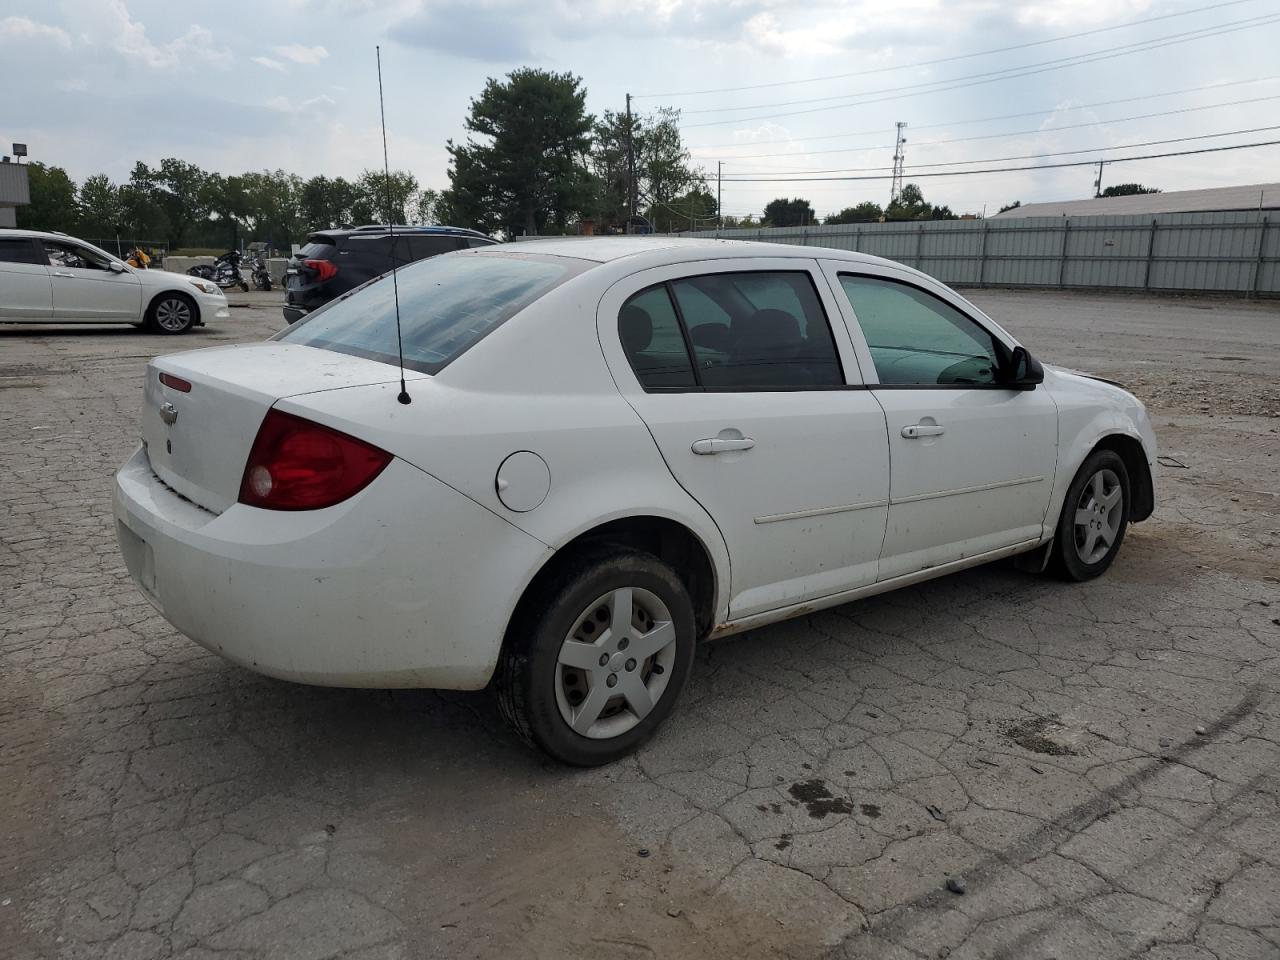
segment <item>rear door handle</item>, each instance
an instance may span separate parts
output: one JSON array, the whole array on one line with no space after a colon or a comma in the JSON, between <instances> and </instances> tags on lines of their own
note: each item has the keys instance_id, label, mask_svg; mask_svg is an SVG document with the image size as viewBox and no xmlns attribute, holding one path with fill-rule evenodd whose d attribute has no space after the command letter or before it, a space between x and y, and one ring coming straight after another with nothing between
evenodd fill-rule
<instances>
[{"instance_id":1,"label":"rear door handle","mask_svg":"<svg viewBox=\"0 0 1280 960\"><path fill-rule=\"evenodd\" d=\"M52 271L53 275L61 277L74 278L75 275L72 273L64 271Z\"/></svg>"},{"instance_id":2,"label":"rear door handle","mask_svg":"<svg viewBox=\"0 0 1280 960\"><path fill-rule=\"evenodd\" d=\"M755 441L751 438L732 439L716 438L705 438L693 442L691 446L692 452L699 455L712 455L722 453L748 450L754 447Z\"/></svg>"},{"instance_id":3,"label":"rear door handle","mask_svg":"<svg viewBox=\"0 0 1280 960\"><path fill-rule=\"evenodd\" d=\"M915 424L906 426L901 429L901 436L908 439L913 439L925 437L939 436L944 434L945 430L942 425L930 424Z\"/></svg>"}]
</instances>

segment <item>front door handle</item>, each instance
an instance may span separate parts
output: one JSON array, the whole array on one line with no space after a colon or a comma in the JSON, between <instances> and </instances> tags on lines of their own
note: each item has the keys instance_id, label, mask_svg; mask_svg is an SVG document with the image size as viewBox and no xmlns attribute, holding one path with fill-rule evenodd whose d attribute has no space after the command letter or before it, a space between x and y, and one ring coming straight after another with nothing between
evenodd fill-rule
<instances>
[{"instance_id":1,"label":"front door handle","mask_svg":"<svg viewBox=\"0 0 1280 960\"><path fill-rule=\"evenodd\" d=\"M73 273L64 271L52 271L53 275L60 277L74 278L75 275Z\"/></svg>"},{"instance_id":2,"label":"front door handle","mask_svg":"<svg viewBox=\"0 0 1280 960\"><path fill-rule=\"evenodd\" d=\"M693 442L691 446L692 452L699 455L712 455L722 453L748 450L754 447L755 441L751 438L729 439L716 437L701 439Z\"/></svg>"},{"instance_id":3,"label":"front door handle","mask_svg":"<svg viewBox=\"0 0 1280 960\"><path fill-rule=\"evenodd\" d=\"M908 439L913 439L927 437L939 436L944 434L945 430L942 425L921 423L912 425L904 426L901 430L901 436Z\"/></svg>"}]
</instances>

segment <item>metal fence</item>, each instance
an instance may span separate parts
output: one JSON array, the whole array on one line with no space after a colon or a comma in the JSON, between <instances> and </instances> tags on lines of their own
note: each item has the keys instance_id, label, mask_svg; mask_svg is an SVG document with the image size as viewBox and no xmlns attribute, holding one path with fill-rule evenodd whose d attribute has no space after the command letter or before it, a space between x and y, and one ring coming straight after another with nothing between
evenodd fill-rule
<instances>
[{"instance_id":1,"label":"metal fence","mask_svg":"<svg viewBox=\"0 0 1280 960\"><path fill-rule=\"evenodd\" d=\"M766 241L852 250L888 258L917 268L951 285L1232 293L1247 296L1280 296L1280 222L1272 211L1113 216L868 223L851 225L694 231L678 235Z\"/></svg>"}]
</instances>

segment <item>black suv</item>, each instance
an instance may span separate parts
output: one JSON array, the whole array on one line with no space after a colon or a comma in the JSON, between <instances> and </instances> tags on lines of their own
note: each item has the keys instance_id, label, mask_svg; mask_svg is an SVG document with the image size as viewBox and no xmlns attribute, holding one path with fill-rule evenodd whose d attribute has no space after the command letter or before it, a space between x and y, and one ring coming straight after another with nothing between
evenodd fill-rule
<instances>
[{"instance_id":1,"label":"black suv","mask_svg":"<svg viewBox=\"0 0 1280 960\"><path fill-rule=\"evenodd\" d=\"M286 273L287 299L282 313L289 323L294 323L311 311L391 269L392 235L387 225L369 225L356 228L325 230L308 235L306 244L289 263ZM450 251L492 245L495 241L479 232L463 228L394 226L396 267Z\"/></svg>"}]
</instances>

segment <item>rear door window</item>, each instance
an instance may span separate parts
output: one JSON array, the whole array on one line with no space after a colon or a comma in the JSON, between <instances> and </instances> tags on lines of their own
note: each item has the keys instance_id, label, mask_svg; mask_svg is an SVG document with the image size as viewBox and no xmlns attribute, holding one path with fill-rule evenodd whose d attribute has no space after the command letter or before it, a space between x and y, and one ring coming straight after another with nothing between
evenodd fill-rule
<instances>
[{"instance_id":1,"label":"rear door window","mask_svg":"<svg viewBox=\"0 0 1280 960\"><path fill-rule=\"evenodd\" d=\"M767 389L799 389L842 385L844 380L830 326L809 274L800 270L712 274L675 280L669 285L689 334L700 384L708 388Z\"/></svg>"},{"instance_id":2,"label":"rear door window","mask_svg":"<svg viewBox=\"0 0 1280 960\"><path fill-rule=\"evenodd\" d=\"M619 312L619 334L630 363L645 390L699 389L708 390L795 390L841 386L844 379L831 329L809 273L803 271L764 271L709 274L678 279L643 290L629 299Z\"/></svg>"},{"instance_id":3,"label":"rear door window","mask_svg":"<svg viewBox=\"0 0 1280 960\"><path fill-rule=\"evenodd\" d=\"M49 261L42 255L42 251L33 240L26 238L0 238L0 262L32 264L44 265Z\"/></svg>"},{"instance_id":4,"label":"rear door window","mask_svg":"<svg viewBox=\"0 0 1280 960\"><path fill-rule=\"evenodd\" d=\"M502 323L564 281L592 266L588 261L528 254L487 255L463 257L434 257L411 264L396 272L405 367L434 375ZM350 296L333 302L273 338L395 364L397 360L395 289L385 273Z\"/></svg>"}]
</instances>

